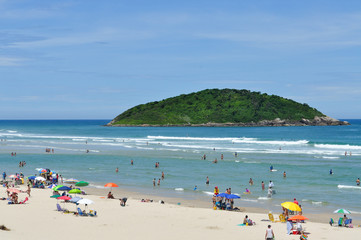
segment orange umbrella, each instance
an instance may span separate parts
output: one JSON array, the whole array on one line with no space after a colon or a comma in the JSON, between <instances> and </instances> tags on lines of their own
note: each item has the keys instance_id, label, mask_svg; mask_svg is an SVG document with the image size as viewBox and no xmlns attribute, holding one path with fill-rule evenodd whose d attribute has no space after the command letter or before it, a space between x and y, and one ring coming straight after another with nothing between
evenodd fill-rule
<instances>
[{"instance_id":1,"label":"orange umbrella","mask_svg":"<svg viewBox=\"0 0 361 240\"><path fill-rule=\"evenodd\" d=\"M108 183L103 186L105 187L119 187L117 184L113 183Z\"/></svg>"},{"instance_id":2,"label":"orange umbrella","mask_svg":"<svg viewBox=\"0 0 361 240\"><path fill-rule=\"evenodd\" d=\"M296 215L290 218L287 219L290 220L298 220L302 221L303 220L308 220L308 218L304 216L300 215Z\"/></svg>"}]
</instances>

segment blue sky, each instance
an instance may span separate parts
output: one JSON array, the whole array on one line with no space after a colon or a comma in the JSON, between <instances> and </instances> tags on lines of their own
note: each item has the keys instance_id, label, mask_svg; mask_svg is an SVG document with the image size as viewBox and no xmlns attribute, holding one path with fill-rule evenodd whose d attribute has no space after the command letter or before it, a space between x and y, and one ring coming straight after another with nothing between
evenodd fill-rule
<instances>
[{"instance_id":1,"label":"blue sky","mask_svg":"<svg viewBox=\"0 0 361 240\"><path fill-rule=\"evenodd\" d=\"M110 119L132 106L209 88L227 88L246 89L277 95L308 104L334 118L361 118L361 1L271 1L267 0L251 1L169 1L73 0L26 0L0 0L0 119Z\"/></svg>"}]
</instances>

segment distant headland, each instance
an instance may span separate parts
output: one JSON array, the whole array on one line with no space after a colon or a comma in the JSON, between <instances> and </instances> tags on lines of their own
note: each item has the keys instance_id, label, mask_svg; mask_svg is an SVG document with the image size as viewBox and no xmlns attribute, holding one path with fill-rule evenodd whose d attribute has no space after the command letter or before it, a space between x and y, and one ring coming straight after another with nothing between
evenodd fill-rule
<instances>
[{"instance_id":1,"label":"distant headland","mask_svg":"<svg viewBox=\"0 0 361 240\"><path fill-rule=\"evenodd\" d=\"M105 126L120 126L127 127L131 126L156 127L186 126L203 127L240 126L248 127L249 126L325 126L350 125L345 121L341 121L327 116L316 109L311 107L306 104L302 104L279 96L245 90L227 89L207 89L195 93L185 94L162 100L139 105L129 109L119 115Z\"/></svg>"}]
</instances>

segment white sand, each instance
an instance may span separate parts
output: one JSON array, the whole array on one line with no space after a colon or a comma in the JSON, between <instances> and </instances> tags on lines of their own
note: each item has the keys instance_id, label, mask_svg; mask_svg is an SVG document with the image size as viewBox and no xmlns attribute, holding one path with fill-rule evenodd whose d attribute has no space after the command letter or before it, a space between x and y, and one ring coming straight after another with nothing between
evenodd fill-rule
<instances>
[{"instance_id":1,"label":"white sand","mask_svg":"<svg viewBox=\"0 0 361 240\"><path fill-rule=\"evenodd\" d=\"M299 239L299 236L286 235L286 223L272 223L263 220L268 219L267 214L223 211L210 209L188 207L169 204L149 203L143 203L135 199L128 199L127 207L121 207L118 200L109 200L93 195L84 196L96 202L89 208L97 211L98 217L81 217L70 214L65 214L56 211L57 200L49 198L52 190L43 190L33 189L31 199L25 205L8 205L6 201L0 201L0 223L11 229L11 231L0 231L0 240L37 239L50 239L54 240L63 239L145 239L149 240L192 239L264 239L265 231L268 224L272 225L277 240L292 240ZM361 228L332 227L328 224L308 222L303 225L309 233L309 239L361 239ZM238 226L246 214L258 224L254 226ZM69 203L61 204L70 210L75 210L77 205ZM5 196L5 188L1 188L0 193L1 197ZM26 197L26 193L20 193L20 201ZM81 209L85 207L80 204Z\"/></svg>"}]
</instances>

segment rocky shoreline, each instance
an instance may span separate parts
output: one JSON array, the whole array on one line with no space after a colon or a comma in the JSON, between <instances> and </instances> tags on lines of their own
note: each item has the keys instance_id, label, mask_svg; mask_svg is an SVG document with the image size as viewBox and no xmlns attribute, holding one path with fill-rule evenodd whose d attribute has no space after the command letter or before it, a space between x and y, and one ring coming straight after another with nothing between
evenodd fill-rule
<instances>
[{"instance_id":1,"label":"rocky shoreline","mask_svg":"<svg viewBox=\"0 0 361 240\"><path fill-rule=\"evenodd\" d=\"M316 116L315 118L310 120L308 119L304 119L297 121L284 120L277 118L273 120L263 120L258 122L240 123L215 123L193 124L169 124L165 125L147 124L136 125L120 124L114 124L114 120L103 126L114 127L269 127L274 126L272 127L289 126L330 126L351 125L346 121L341 121L327 116L321 117Z\"/></svg>"}]
</instances>

